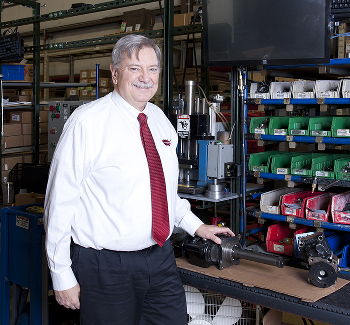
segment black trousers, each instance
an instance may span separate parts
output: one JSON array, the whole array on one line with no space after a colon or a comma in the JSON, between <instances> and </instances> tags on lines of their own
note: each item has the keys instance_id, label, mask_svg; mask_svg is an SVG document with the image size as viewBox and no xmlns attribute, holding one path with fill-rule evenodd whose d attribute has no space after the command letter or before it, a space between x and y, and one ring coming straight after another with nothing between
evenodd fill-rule
<instances>
[{"instance_id":1,"label":"black trousers","mask_svg":"<svg viewBox=\"0 0 350 325\"><path fill-rule=\"evenodd\" d=\"M177 271L173 250L169 240L161 247L156 245L140 251L124 252L105 250L97 250L74 245L72 253L72 267L81 288L80 311L80 325L183 325L187 324L186 300L182 283Z\"/></svg>"}]
</instances>

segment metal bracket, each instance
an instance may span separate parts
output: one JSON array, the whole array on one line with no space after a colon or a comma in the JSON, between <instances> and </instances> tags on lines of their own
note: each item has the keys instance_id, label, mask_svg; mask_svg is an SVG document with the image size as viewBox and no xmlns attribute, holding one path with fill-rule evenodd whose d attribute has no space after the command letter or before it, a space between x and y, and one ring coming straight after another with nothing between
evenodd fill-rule
<instances>
[{"instance_id":1,"label":"metal bracket","mask_svg":"<svg viewBox=\"0 0 350 325\"><path fill-rule=\"evenodd\" d=\"M322 222L319 220L314 220L314 227L319 228L321 228Z\"/></svg>"},{"instance_id":2,"label":"metal bracket","mask_svg":"<svg viewBox=\"0 0 350 325\"><path fill-rule=\"evenodd\" d=\"M286 111L288 112L292 112L294 108L294 105L290 104L286 105Z\"/></svg>"},{"instance_id":3,"label":"metal bracket","mask_svg":"<svg viewBox=\"0 0 350 325\"><path fill-rule=\"evenodd\" d=\"M328 105L326 104L321 104L320 107L320 112L327 112L328 108Z\"/></svg>"},{"instance_id":4,"label":"metal bracket","mask_svg":"<svg viewBox=\"0 0 350 325\"><path fill-rule=\"evenodd\" d=\"M263 112L265 111L265 107L267 106L263 105L259 104L261 105L258 105L258 111Z\"/></svg>"},{"instance_id":5,"label":"metal bracket","mask_svg":"<svg viewBox=\"0 0 350 325\"><path fill-rule=\"evenodd\" d=\"M294 224L294 217L290 216L286 216L286 222L291 223L289 224Z\"/></svg>"}]
</instances>

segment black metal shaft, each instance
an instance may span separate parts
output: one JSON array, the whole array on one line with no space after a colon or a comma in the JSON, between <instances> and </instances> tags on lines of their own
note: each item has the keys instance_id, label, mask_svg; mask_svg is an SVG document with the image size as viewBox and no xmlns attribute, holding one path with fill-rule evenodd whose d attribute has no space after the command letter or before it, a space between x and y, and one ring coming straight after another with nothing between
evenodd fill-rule
<instances>
[{"instance_id":1,"label":"black metal shaft","mask_svg":"<svg viewBox=\"0 0 350 325\"><path fill-rule=\"evenodd\" d=\"M233 250L232 255L233 258L251 260L249 261L254 261L260 263L275 266L281 268L284 266L285 262L284 258L282 257L270 255L262 253L257 253L249 250L241 249L235 249L237 250Z\"/></svg>"}]
</instances>

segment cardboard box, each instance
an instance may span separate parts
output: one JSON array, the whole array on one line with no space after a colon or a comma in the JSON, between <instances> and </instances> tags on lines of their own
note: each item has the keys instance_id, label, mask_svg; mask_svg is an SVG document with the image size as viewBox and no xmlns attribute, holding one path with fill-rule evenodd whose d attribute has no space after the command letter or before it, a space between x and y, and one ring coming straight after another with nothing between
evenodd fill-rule
<instances>
[{"instance_id":1,"label":"cardboard box","mask_svg":"<svg viewBox=\"0 0 350 325\"><path fill-rule=\"evenodd\" d=\"M33 80L33 64L25 64L24 69L24 81L27 81L32 82Z\"/></svg>"},{"instance_id":2,"label":"cardboard box","mask_svg":"<svg viewBox=\"0 0 350 325\"><path fill-rule=\"evenodd\" d=\"M48 122L48 115L49 111L47 110L40 110L39 113L39 122Z\"/></svg>"},{"instance_id":3,"label":"cardboard box","mask_svg":"<svg viewBox=\"0 0 350 325\"><path fill-rule=\"evenodd\" d=\"M7 157L7 156L2 159L2 170L12 170L14 166L18 163L22 163L23 159L23 157L21 156L11 156Z\"/></svg>"},{"instance_id":4,"label":"cardboard box","mask_svg":"<svg viewBox=\"0 0 350 325\"><path fill-rule=\"evenodd\" d=\"M25 163L33 163L33 155L31 154L25 154L27 155L23 155L22 158L22 162Z\"/></svg>"},{"instance_id":5,"label":"cardboard box","mask_svg":"<svg viewBox=\"0 0 350 325\"><path fill-rule=\"evenodd\" d=\"M47 144L48 142L48 133L40 133L39 136L39 144Z\"/></svg>"},{"instance_id":6,"label":"cardboard box","mask_svg":"<svg viewBox=\"0 0 350 325\"><path fill-rule=\"evenodd\" d=\"M123 13L122 21L125 22L127 27L131 27L133 31L134 30L152 30L155 23L155 20L156 14L155 10L150 10L143 8L135 10L129 11Z\"/></svg>"},{"instance_id":7,"label":"cardboard box","mask_svg":"<svg viewBox=\"0 0 350 325\"><path fill-rule=\"evenodd\" d=\"M89 83L89 79L85 78L84 79L80 79L80 83L87 83L85 84Z\"/></svg>"},{"instance_id":8,"label":"cardboard box","mask_svg":"<svg viewBox=\"0 0 350 325\"><path fill-rule=\"evenodd\" d=\"M29 146L33 145L33 136L30 134L26 134L24 135L23 136L23 146Z\"/></svg>"},{"instance_id":9,"label":"cardboard box","mask_svg":"<svg viewBox=\"0 0 350 325\"><path fill-rule=\"evenodd\" d=\"M45 198L45 196L44 194L34 193L33 192L29 193L17 194L15 196L15 204L16 206L23 205L39 203L44 202Z\"/></svg>"},{"instance_id":10,"label":"cardboard box","mask_svg":"<svg viewBox=\"0 0 350 325\"><path fill-rule=\"evenodd\" d=\"M23 146L23 135L18 135L16 136L12 136L6 137L5 135L4 140L4 145L5 149L17 147L19 147Z\"/></svg>"},{"instance_id":11,"label":"cardboard box","mask_svg":"<svg viewBox=\"0 0 350 325\"><path fill-rule=\"evenodd\" d=\"M28 96L32 97L33 95L33 90L31 89L21 89L20 92L21 95Z\"/></svg>"},{"instance_id":12,"label":"cardboard box","mask_svg":"<svg viewBox=\"0 0 350 325\"><path fill-rule=\"evenodd\" d=\"M48 133L48 122L40 122L39 125L39 133Z\"/></svg>"},{"instance_id":13,"label":"cardboard box","mask_svg":"<svg viewBox=\"0 0 350 325\"><path fill-rule=\"evenodd\" d=\"M111 76L111 72L110 70L100 69L99 70L99 78L109 78ZM89 69L88 72L88 76L87 76L89 79L96 78L96 68L94 69Z\"/></svg>"},{"instance_id":14,"label":"cardboard box","mask_svg":"<svg viewBox=\"0 0 350 325\"><path fill-rule=\"evenodd\" d=\"M91 95L91 91L86 89L85 87L85 89L81 89L79 92L79 97L90 97Z\"/></svg>"},{"instance_id":15,"label":"cardboard box","mask_svg":"<svg viewBox=\"0 0 350 325\"><path fill-rule=\"evenodd\" d=\"M110 87L106 88L101 88L103 87L99 88L99 96L104 96L113 91L115 89Z\"/></svg>"},{"instance_id":16,"label":"cardboard box","mask_svg":"<svg viewBox=\"0 0 350 325\"><path fill-rule=\"evenodd\" d=\"M22 133L21 124L15 123L6 123L3 125L4 135L4 136L8 136L21 135Z\"/></svg>"},{"instance_id":17,"label":"cardboard box","mask_svg":"<svg viewBox=\"0 0 350 325\"><path fill-rule=\"evenodd\" d=\"M174 15L174 27L177 26L185 26L190 25L191 19L192 15L193 17L193 12L189 12L191 13L181 14Z\"/></svg>"},{"instance_id":18,"label":"cardboard box","mask_svg":"<svg viewBox=\"0 0 350 325\"><path fill-rule=\"evenodd\" d=\"M66 89L67 93L67 97L71 96L75 96L79 95L79 90L76 88L68 88Z\"/></svg>"},{"instance_id":19,"label":"cardboard box","mask_svg":"<svg viewBox=\"0 0 350 325\"><path fill-rule=\"evenodd\" d=\"M33 119L33 113L30 111L11 111L10 114L10 123L32 123Z\"/></svg>"},{"instance_id":20,"label":"cardboard box","mask_svg":"<svg viewBox=\"0 0 350 325\"><path fill-rule=\"evenodd\" d=\"M33 124L31 123L24 123L22 124L16 124L21 126L21 134L24 135L32 135L33 133Z\"/></svg>"},{"instance_id":21,"label":"cardboard box","mask_svg":"<svg viewBox=\"0 0 350 325\"><path fill-rule=\"evenodd\" d=\"M109 85L112 84L112 83L110 78L100 78L99 81L99 87L102 87L107 88L113 85Z\"/></svg>"},{"instance_id":22,"label":"cardboard box","mask_svg":"<svg viewBox=\"0 0 350 325\"><path fill-rule=\"evenodd\" d=\"M83 70L80 70L80 80L82 79L86 79L88 78L89 70L87 69Z\"/></svg>"}]
</instances>

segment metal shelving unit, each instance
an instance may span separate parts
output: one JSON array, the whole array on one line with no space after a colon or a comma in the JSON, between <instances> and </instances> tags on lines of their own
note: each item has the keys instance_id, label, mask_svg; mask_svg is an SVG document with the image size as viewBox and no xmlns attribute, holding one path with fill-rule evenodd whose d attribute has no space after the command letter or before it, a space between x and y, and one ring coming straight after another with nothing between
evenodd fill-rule
<instances>
[{"instance_id":1,"label":"metal shelving unit","mask_svg":"<svg viewBox=\"0 0 350 325\"><path fill-rule=\"evenodd\" d=\"M316 112L325 112L330 108L340 108L347 107L350 103L350 98L310 98L298 99L294 98L278 99L253 99L245 97L245 113L249 105L258 105L258 111L268 111L281 109L285 109L287 113L292 112L297 108L306 109L310 107L316 108ZM309 79L309 75L311 75L310 79L320 76L320 79L332 79L335 77L339 78L349 74L348 69L350 63L350 59L332 59L329 64L323 65L283 66L269 66L259 67L258 69L265 70L265 75L274 76L283 76L288 77L292 75ZM337 146L350 144L350 138L344 137L311 136L291 135L281 135L253 134L246 132L244 141L251 140L257 140L267 144L278 142L323 145L320 150L325 150L325 145L330 145ZM311 220L284 215L261 212L257 209L248 209L246 214L250 217L256 217L261 224L266 220L282 222L286 222L291 224L302 225L342 232L350 232L350 225L339 224L317 220ZM346 179L340 180L318 177L307 177L307 176L276 174L268 172L247 171L247 176L264 180L269 180L286 181L289 186L293 187L298 184L334 185L338 187L350 188L350 182Z\"/></svg>"}]
</instances>

